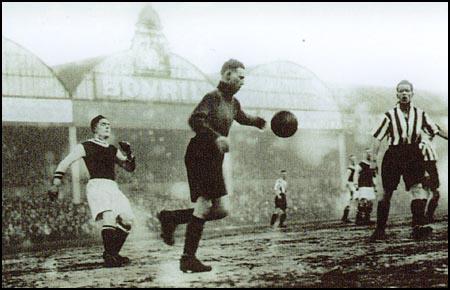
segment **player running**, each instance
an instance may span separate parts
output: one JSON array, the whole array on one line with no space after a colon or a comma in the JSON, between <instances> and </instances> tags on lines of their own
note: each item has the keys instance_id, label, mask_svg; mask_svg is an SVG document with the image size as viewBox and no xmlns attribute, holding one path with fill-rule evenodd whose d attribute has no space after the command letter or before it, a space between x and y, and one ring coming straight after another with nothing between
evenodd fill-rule
<instances>
[{"instance_id":1,"label":"player running","mask_svg":"<svg viewBox=\"0 0 450 290\"><path fill-rule=\"evenodd\" d=\"M229 152L229 142L227 136L234 120L243 125L254 126L261 129L265 127L266 121L261 118L247 115L241 108L240 103L234 96L244 83L245 66L240 62L232 59L222 65L221 74L222 78L216 90L207 94L194 110L189 119L189 125L196 134L190 141L185 154L185 162L190 190L191 201L195 203L194 208L160 212L158 216L161 223L162 237L166 244L173 245L174 241L173 235L177 225L187 223L184 250L180 262L180 271L200 272L211 271L211 266L203 264L196 258L196 254L202 234L205 222L225 218L228 214L227 202L226 197L228 193L225 184L222 167L225 153Z\"/></svg>"},{"instance_id":2,"label":"player running","mask_svg":"<svg viewBox=\"0 0 450 290\"><path fill-rule=\"evenodd\" d=\"M80 144L76 145L72 152L59 163L54 174L51 187L49 191L50 198L56 198L65 173L71 164L79 159L83 158L89 172L90 178L86 188L88 203L93 217L96 221L103 220L103 226L101 231L104 247L103 257L105 267L117 267L125 265L130 262L129 258L118 255L131 229L134 216L129 202L125 195L121 192L115 180L115 163L132 173L135 169L135 158L132 153L129 142L119 142L122 151L118 150L115 146L109 144L108 139L111 133L110 121L102 115L97 115L90 123L91 130L94 134L94 138L88 140Z\"/></svg>"},{"instance_id":3,"label":"player running","mask_svg":"<svg viewBox=\"0 0 450 290\"><path fill-rule=\"evenodd\" d=\"M280 170L281 177L276 180L274 188L275 196L274 200L275 204L275 210L271 218L270 225L273 226L277 220L280 215L280 219L279 226L281 228L285 228L286 226L284 223L287 217L286 213L287 207L287 201L286 196L287 188L288 184L286 180L286 174L287 176L286 170Z\"/></svg>"}]
</instances>

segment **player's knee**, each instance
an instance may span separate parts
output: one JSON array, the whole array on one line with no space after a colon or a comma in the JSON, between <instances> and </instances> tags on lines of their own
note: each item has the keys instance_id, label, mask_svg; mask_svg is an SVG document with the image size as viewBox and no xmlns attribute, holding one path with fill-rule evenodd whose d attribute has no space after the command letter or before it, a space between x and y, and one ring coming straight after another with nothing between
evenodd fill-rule
<instances>
[{"instance_id":1,"label":"player's knee","mask_svg":"<svg viewBox=\"0 0 450 290\"><path fill-rule=\"evenodd\" d=\"M128 231L130 231L132 227L134 222L133 218L126 214L122 213L118 215L116 219L117 224L119 225Z\"/></svg>"},{"instance_id":2,"label":"player's knee","mask_svg":"<svg viewBox=\"0 0 450 290\"><path fill-rule=\"evenodd\" d=\"M432 193L433 194L432 199L435 200L439 200L440 196L440 194L438 190L433 190Z\"/></svg>"},{"instance_id":3,"label":"player's knee","mask_svg":"<svg viewBox=\"0 0 450 290\"><path fill-rule=\"evenodd\" d=\"M428 195L426 191L423 189L422 184L418 183L420 184L416 184L411 187L410 191L412 195L412 198L413 200L418 199L427 199Z\"/></svg>"}]
</instances>

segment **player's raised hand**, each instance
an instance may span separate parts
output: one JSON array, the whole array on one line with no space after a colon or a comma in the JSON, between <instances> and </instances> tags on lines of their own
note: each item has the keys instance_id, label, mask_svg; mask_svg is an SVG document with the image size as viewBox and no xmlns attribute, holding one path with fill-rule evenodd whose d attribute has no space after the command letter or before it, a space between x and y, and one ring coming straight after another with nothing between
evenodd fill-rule
<instances>
[{"instance_id":1,"label":"player's raised hand","mask_svg":"<svg viewBox=\"0 0 450 290\"><path fill-rule=\"evenodd\" d=\"M370 169L376 169L377 167L377 160L373 159L372 161L371 159L370 165Z\"/></svg>"},{"instance_id":2,"label":"player's raised hand","mask_svg":"<svg viewBox=\"0 0 450 290\"><path fill-rule=\"evenodd\" d=\"M221 136L217 138L215 142L217 146L220 151L220 152L224 153L229 152L229 143L227 138L223 136Z\"/></svg>"},{"instance_id":3,"label":"player's raised hand","mask_svg":"<svg viewBox=\"0 0 450 290\"><path fill-rule=\"evenodd\" d=\"M129 142L125 141L120 141L119 143L120 147L124 153L128 156L129 155L131 155L131 146Z\"/></svg>"},{"instance_id":4,"label":"player's raised hand","mask_svg":"<svg viewBox=\"0 0 450 290\"><path fill-rule=\"evenodd\" d=\"M266 122L263 118L257 117L256 122L256 127L262 130L263 129L266 127Z\"/></svg>"}]
</instances>

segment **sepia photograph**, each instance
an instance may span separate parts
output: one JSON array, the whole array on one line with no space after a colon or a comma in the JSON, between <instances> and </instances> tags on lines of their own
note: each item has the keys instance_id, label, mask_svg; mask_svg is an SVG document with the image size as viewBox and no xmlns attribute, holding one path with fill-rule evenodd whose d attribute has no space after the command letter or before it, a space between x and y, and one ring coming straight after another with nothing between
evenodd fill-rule
<instances>
[{"instance_id":1,"label":"sepia photograph","mask_svg":"<svg viewBox=\"0 0 450 290\"><path fill-rule=\"evenodd\" d=\"M341 2L2 2L2 288L429 288L448 288L448 2Z\"/></svg>"}]
</instances>

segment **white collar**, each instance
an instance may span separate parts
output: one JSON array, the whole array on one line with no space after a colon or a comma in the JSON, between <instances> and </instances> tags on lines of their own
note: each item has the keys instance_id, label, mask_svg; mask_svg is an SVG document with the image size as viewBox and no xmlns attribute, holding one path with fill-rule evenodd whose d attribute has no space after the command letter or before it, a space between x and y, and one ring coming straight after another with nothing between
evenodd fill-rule
<instances>
[{"instance_id":1,"label":"white collar","mask_svg":"<svg viewBox=\"0 0 450 290\"><path fill-rule=\"evenodd\" d=\"M106 148L109 147L109 143L106 141L96 138L92 138L92 139L87 140L96 144Z\"/></svg>"}]
</instances>

